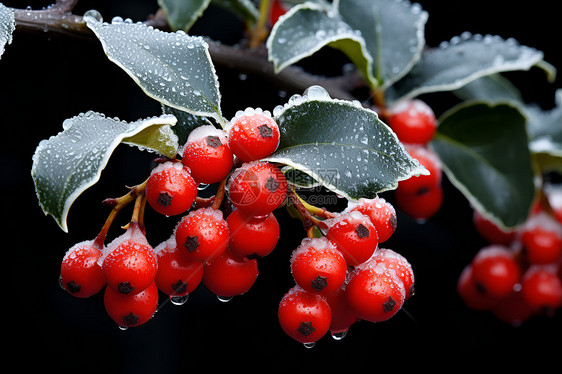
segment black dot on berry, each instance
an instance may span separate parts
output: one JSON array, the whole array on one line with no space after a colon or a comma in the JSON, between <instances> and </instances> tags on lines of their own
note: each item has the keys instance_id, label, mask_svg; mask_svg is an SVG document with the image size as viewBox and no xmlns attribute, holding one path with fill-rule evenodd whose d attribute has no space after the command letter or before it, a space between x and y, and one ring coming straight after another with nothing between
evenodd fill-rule
<instances>
[{"instance_id":1,"label":"black dot on berry","mask_svg":"<svg viewBox=\"0 0 562 374\"><path fill-rule=\"evenodd\" d=\"M430 188L425 186L423 186L416 190L415 194L418 196L421 196L426 194L430 192Z\"/></svg>"},{"instance_id":2,"label":"black dot on berry","mask_svg":"<svg viewBox=\"0 0 562 374\"><path fill-rule=\"evenodd\" d=\"M126 282L120 282L118 285L118 291L123 294L128 294L134 290L134 288L128 281Z\"/></svg>"},{"instance_id":3,"label":"black dot on berry","mask_svg":"<svg viewBox=\"0 0 562 374\"><path fill-rule=\"evenodd\" d=\"M187 289L187 283L182 281L180 278L176 283L172 284L171 287L176 293L184 293Z\"/></svg>"},{"instance_id":4,"label":"black dot on berry","mask_svg":"<svg viewBox=\"0 0 562 374\"><path fill-rule=\"evenodd\" d=\"M278 188L280 184L279 182L272 177L269 177L266 181L265 186L270 192L274 193Z\"/></svg>"},{"instance_id":5,"label":"black dot on berry","mask_svg":"<svg viewBox=\"0 0 562 374\"><path fill-rule=\"evenodd\" d=\"M311 281L311 284L314 289L319 292L324 289L327 285L327 278L319 275Z\"/></svg>"},{"instance_id":6,"label":"black dot on berry","mask_svg":"<svg viewBox=\"0 0 562 374\"><path fill-rule=\"evenodd\" d=\"M312 322L308 321L310 322L301 322L297 330L299 333L305 336L307 336L313 333L313 332L317 330L312 326Z\"/></svg>"},{"instance_id":7,"label":"black dot on berry","mask_svg":"<svg viewBox=\"0 0 562 374\"><path fill-rule=\"evenodd\" d=\"M140 317L141 316L136 315L131 312L129 314L122 317L122 321L125 326L129 326L137 324Z\"/></svg>"},{"instance_id":8,"label":"black dot on berry","mask_svg":"<svg viewBox=\"0 0 562 374\"><path fill-rule=\"evenodd\" d=\"M368 228L361 224L360 223L356 230L355 230L359 238L364 238L369 237L369 235L370 233Z\"/></svg>"},{"instance_id":9,"label":"black dot on berry","mask_svg":"<svg viewBox=\"0 0 562 374\"><path fill-rule=\"evenodd\" d=\"M157 199L157 203L163 207L167 207L171 204L172 200L172 196L170 195L166 192L161 192L158 197Z\"/></svg>"},{"instance_id":10,"label":"black dot on berry","mask_svg":"<svg viewBox=\"0 0 562 374\"><path fill-rule=\"evenodd\" d=\"M384 312L386 313L391 312L394 308L396 304L395 300L390 296L389 296L388 300L384 303L383 304Z\"/></svg>"},{"instance_id":11,"label":"black dot on berry","mask_svg":"<svg viewBox=\"0 0 562 374\"><path fill-rule=\"evenodd\" d=\"M256 260L261 258L263 257L259 255L256 253L252 253L254 254L250 254L246 256L247 258L251 260L256 259Z\"/></svg>"},{"instance_id":12,"label":"black dot on berry","mask_svg":"<svg viewBox=\"0 0 562 374\"><path fill-rule=\"evenodd\" d=\"M207 136L206 139L206 144L213 148L217 148L221 146L222 144L219 137L217 136Z\"/></svg>"},{"instance_id":13,"label":"black dot on berry","mask_svg":"<svg viewBox=\"0 0 562 374\"><path fill-rule=\"evenodd\" d=\"M264 138L269 138L273 136L273 131L270 127L265 124L259 126L258 129L261 137Z\"/></svg>"},{"instance_id":14,"label":"black dot on berry","mask_svg":"<svg viewBox=\"0 0 562 374\"><path fill-rule=\"evenodd\" d=\"M198 237L196 236L188 236L186 240L184 244L184 245L189 252L192 252L196 250L199 246Z\"/></svg>"},{"instance_id":15,"label":"black dot on berry","mask_svg":"<svg viewBox=\"0 0 562 374\"><path fill-rule=\"evenodd\" d=\"M71 281L66 284L66 286L67 290L71 293L76 293L80 291L81 290L81 286L77 284L73 281Z\"/></svg>"},{"instance_id":16,"label":"black dot on berry","mask_svg":"<svg viewBox=\"0 0 562 374\"><path fill-rule=\"evenodd\" d=\"M483 295L487 294L487 290L485 286L483 284L479 282L475 282L475 287L477 292Z\"/></svg>"}]
</instances>

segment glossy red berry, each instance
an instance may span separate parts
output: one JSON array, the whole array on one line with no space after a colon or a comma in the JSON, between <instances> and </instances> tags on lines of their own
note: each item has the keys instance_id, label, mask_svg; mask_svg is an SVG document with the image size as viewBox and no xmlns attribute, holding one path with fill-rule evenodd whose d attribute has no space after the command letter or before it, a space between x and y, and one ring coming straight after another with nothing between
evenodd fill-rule
<instances>
[{"instance_id":1,"label":"glossy red berry","mask_svg":"<svg viewBox=\"0 0 562 374\"><path fill-rule=\"evenodd\" d=\"M107 281L107 285L115 291L124 294L133 295L141 292L151 285L154 281L157 271L157 259L153 249L147 241L143 233L136 223L131 223L125 233L113 240L107 247L100 259L104 277Z\"/></svg>"},{"instance_id":2,"label":"glossy red berry","mask_svg":"<svg viewBox=\"0 0 562 374\"><path fill-rule=\"evenodd\" d=\"M162 214L169 216L181 214L185 212L191 207L197 196L197 185L187 169L181 163L169 161L158 165L154 168L146 183L146 197L149 204L153 209Z\"/></svg>"},{"instance_id":3,"label":"glossy red berry","mask_svg":"<svg viewBox=\"0 0 562 374\"><path fill-rule=\"evenodd\" d=\"M350 307L358 318L372 322L380 322L388 320L400 310L405 300L406 291L402 282L396 274L394 270L388 269L385 265L376 263L375 261L369 261L356 267L350 275L350 279L346 287L346 295L348 303Z\"/></svg>"},{"instance_id":4,"label":"glossy red berry","mask_svg":"<svg viewBox=\"0 0 562 374\"><path fill-rule=\"evenodd\" d=\"M407 144L405 147L410 156L418 160L429 172L429 174L421 174L418 176L413 176L408 179L399 182L398 188L402 193L417 194L422 194L424 190L432 189L435 185L440 185L442 178L442 169L441 162L437 154L428 148L423 146Z\"/></svg>"},{"instance_id":5,"label":"glossy red berry","mask_svg":"<svg viewBox=\"0 0 562 374\"><path fill-rule=\"evenodd\" d=\"M422 188L416 192L411 193L400 188L395 190L395 197L397 207L409 216L415 220L422 222L429 219L439 212L443 203L443 188L439 185L435 185L432 187Z\"/></svg>"},{"instance_id":6,"label":"glossy red berry","mask_svg":"<svg viewBox=\"0 0 562 374\"><path fill-rule=\"evenodd\" d=\"M343 255L348 266L356 266L366 261L371 257L378 245L378 238L376 229L368 217L361 213L356 211L341 213L338 217L324 221L328 226L326 236L337 248Z\"/></svg>"},{"instance_id":7,"label":"glossy red berry","mask_svg":"<svg viewBox=\"0 0 562 374\"><path fill-rule=\"evenodd\" d=\"M194 129L189 135L182 152L182 163L189 168L192 176L197 183L210 184L221 181L227 177L233 166L234 155L230 149L226 132L211 125L206 125Z\"/></svg>"},{"instance_id":8,"label":"glossy red berry","mask_svg":"<svg viewBox=\"0 0 562 374\"><path fill-rule=\"evenodd\" d=\"M551 315L554 311L562 306L562 282L556 273L557 270L555 265L533 265L524 274L521 281L521 292L524 299L536 313L540 313L546 315Z\"/></svg>"},{"instance_id":9,"label":"glossy red berry","mask_svg":"<svg viewBox=\"0 0 562 374\"><path fill-rule=\"evenodd\" d=\"M259 272L256 259L251 259L234 255L230 250L226 250L213 261L212 263L205 265L202 281L206 288L214 294L222 298L227 298L243 294L250 290L255 282Z\"/></svg>"},{"instance_id":10,"label":"glossy red berry","mask_svg":"<svg viewBox=\"0 0 562 374\"><path fill-rule=\"evenodd\" d=\"M290 260L291 270L294 279L297 284L306 291L319 293L324 295L336 290L342 286L346 278L347 266L344 256L342 254L333 243L324 237L311 239L305 238L297 248L293 252Z\"/></svg>"},{"instance_id":11,"label":"glossy red berry","mask_svg":"<svg viewBox=\"0 0 562 374\"><path fill-rule=\"evenodd\" d=\"M388 248L379 248L375 253L372 260L379 264L383 264L389 269L394 270L396 274L403 284L406 292L405 299L409 299L415 292L414 285L415 287L415 279L413 270L411 265L405 257L398 253Z\"/></svg>"},{"instance_id":12,"label":"glossy red berry","mask_svg":"<svg viewBox=\"0 0 562 374\"><path fill-rule=\"evenodd\" d=\"M516 240L517 236L517 230L510 230L504 229L500 227L495 223L491 220L483 216L478 210L474 209L473 212L473 223L476 230L485 240L492 244L508 245L512 243Z\"/></svg>"},{"instance_id":13,"label":"glossy red berry","mask_svg":"<svg viewBox=\"0 0 562 374\"><path fill-rule=\"evenodd\" d=\"M200 208L191 212L182 218L175 228L175 238L178 247L186 253L189 259L201 262L211 262L227 248L229 240L229 228L227 223L223 217L222 211L209 208Z\"/></svg>"},{"instance_id":14,"label":"glossy red berry","mask_svg":"<svg viewBox=\"0 0 562 374\"><path fill-rule=\"evenodd\" d=\"M346 288L345 282L340 288L330 293L325 295L327 301L330 307L332 314L331 322L329 330L333 337L337 338L341 338L358 319L352 309L348 304L345 292Z\"/></svg>"},{"instance_id":15,"label":"glossy red berry","mask_svg":"<svg viewBox=\"0 0 562 374\"><path fill-rule=\"evenodd\" d=\"M203 266L202 262L191 260L183 250L178 249L175 237L173 237L154 248L158 261L158 270L155 278L155 282L159 290L171 297L175 297L186 296L195 290L200 283L203 275Z\"/></svg>"},{"instance_id":16,"label":"glossy red berry","mask_svg":"<svg viewBox=\"0 0 562 374\"><path fill-rule=\"evenodd\" d=\"M510 295L503 298L492 306L491 309L496 318L513 326L519 326L534 315L534 311L526 300L525 300L520 291L515 291Z\"/></svg>"},{"instance_id":17,"label":"glossy red berry","mask_svg":"<svg viewBox=\"0 0 562 374\"><path fill-rule=\"evenodd\" d=\"M493 306L497 304L499 299L488 294L485 289L481 288L479 284L475 280L473 274L473 269L471 264L468 264L462 271L457 282L457 293L466 306L473 310L481 311L490 310Z\"/></svg>"},{"instance_id":18,"label":"glossy red berry","mask_svg":"<svg viewBox=\"0 0 562 374\"><path fill-rule=\"evenodd\" d=\"M245 256L251 258L261 258L266 256L272 252L275 248L279 239L280 233L280 227L275 215L271 213L264 217L250 217L243 214L238 210L234 210L226 219L229 226L230 234L229 244L231 251L239 256Z\"/></svg>"},{"instance_id":19,"label":"glossy red berry","mask_svg":"<svg viewBox=\"0 0 562 374\"><path fill-rule=\"evenodd\" d=\"M158 287L153 283L141 292L133 295L126 295L116 291L107 286L104 295L104 303L106 311L112 320L120 326L124 328L132 327L142 325L151 319L156 311L158 304Z\"/></svg>"},{"instance_id":20,"label":"glossy red berry","mask_svg":"<svg viewBox=\"0 0 562 374\"><path fill-rule=\"evenodd\" d=\"M432 109L424 102L415 98L414 100L406 100L400 101L389 108L390 114L388 120L388 124L396 134L399 140L404 143L423 144L427 144L433 137L435 133L437 124L435 115Z\"/></svg>"},{"instance_id":21,"label":"glossy red berry","mask_svg":"<svg viewBox=\"0 0 562 374\"><path fill-rule=\"evenodd\" d=\"M233 205L243 214L247 216L264 216L272 212L284 202L287 194L287 182L282 172L275 166L267 162L259 161L244 164L233 172L229 179L227 186L228 195Z\"/></svg>"},{"instance_id":22,"label":"glossy red berry","mask_svg":"<svg viewBox=\"0 0 562 374\"><path fill-rule=\"evenodd\" d=\"M294 286L285 294L280 302L278 310L278 316L281 328L290 337L301 343L313 343L317 341L326 334L329 330L331 322L331 309L326 299L322 296L316 293L307 292L298 286Z\"/></svg>"},{"instance_id":23,"label":"glossy red berry","mask_svg":"<svg viewBox=\"0 0 562 374\"><path fill-rule=\"evenodd\" d=\"M376 197L372 199L361 198L357 203L350 204L350 211L358 211L369 217L376 229L379 243L384 242L389 239L397 228L397 218L395 209L392 204L391 204L381 197Z\"/></svg>"},{"instance_id":24,"label":"glossy red berry","mask_svg":"<svg viewBox=\"0 0 562 374\"><path fill-rule=\"evenodd\" d=\"M528 261L533 264L548 264L556 262L560 257L562 253L562 226L557 219L542 211L529 217L521 231L521 241L525 249L525 255Z\"/></svg>"},{"instance_id":25,"label":"glossy red berry","mask_svg":"<svg viewBox=\"0 0 562 374\"><path fill-rule=\"evenodd\" d=\"M269 21L271 26L272 26L277 22L279 18L287 12L287 10L282 1L283 0L273 0L271 4L271 7L269 15Z\"/></svg>"},{"instance_id":26,"label":"glossy red berry","mask_svg":"<svg viewBox=\"0 0 562 374\"><path fill-rule=\"evenodd\" d=\"M61 265L60 276L61 284L67 292L76 297L85 298L89 297L97 293L105 286L106 282L98 261L102 253L94 244L94 241L85 241L74 245L64 255Z\"/></svg>"},{"instance_id":27,"label":"glossy red berry","mask_svg":"<svg viewBox=\"0 0 562 374\"><path fill-rule=\"evenodd\" d=\"M257 160L267 157L271 154L278 148L280 137L279 129L277 124L269 112L258 109L249 109L238 112L231 121L228 127L229 142L232 152L244 163Z\"/></svg>"},{"instance_id":28,"label":"glossy red berry","mask_svg":"<svg viewBox=\"0 0 562 374\"><path fill-rule=\"evenodd\" d=\"M521 271L512 251L505 247L500 245L489 245L479 250L472 260L473 276L476 283L481 291L488 294L493 297L504 297L510 295L519 280L521 275Z\"/></svg>"}]
</instances>

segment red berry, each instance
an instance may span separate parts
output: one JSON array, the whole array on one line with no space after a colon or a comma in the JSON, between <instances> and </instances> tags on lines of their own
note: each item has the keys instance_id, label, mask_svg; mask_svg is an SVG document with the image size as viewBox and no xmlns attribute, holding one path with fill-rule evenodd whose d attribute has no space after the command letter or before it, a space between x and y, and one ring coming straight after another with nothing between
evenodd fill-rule
<instances>
[{"instance_id":1,"label":"red berry","mask_svg":"<svg viewBox=\"0 0 562 374\"><path fill-rule=\"evenodd\" d=\"M562 307L562 282L556 272L556 266L552 265L532 265L524 274L521 281L521 292L525 300L535 312L550 315L558 308Z\"/></svg>"},{"instance_id":2,"label":"red berry","mask_svg":"<svg viewBox=\"0 0 562 374\"><path fill-rule=\"evenodd\" d=\"M104 304L107 312L111 319L121 327L129 327L138 326L143 324L150 320L156 311L158 304L158 287L153 283L141 292L134 295L126 295L118 292L107 286L104 295Z\"/></svg>"},{"instance_id":3,"label":"red berry","mask_svg":"<svg viewBox=\"0 0 562 374\"><path fill-rule=\"evenodd\" d=\"M436 130L436 118L432 109L424 102L415 98L414 100L406 100L398 102L389 108L390 115L388 120L388 124L396 134L399 140L404 143L427 144L433 137Z\"/></svg>"},{"instance_id":4,"label":"red berry","mask_svg":"<svg viewBox=\"0 0 562 374\"><path fill-rule=\"evenodd\" d=\"M186 253L189 259L201 262L211 262L227 248L229 239L229 230L227 222L224 220L222 211L209 208L200 208L191 212L182 218L175 229L175 237L177 245L180 248Z\"/></svg>"},{"instance_id":5,"label":"red berry","mask_svg":"<svg viewBox=\"0 0 562 374\"><path fill-rule=\"evenodd\" d=\"M138 224L131 223L125 233L112 241L107 247L100 259L102 270L108 286L117 292L130 295L138 294L151 285L154 281L157 271L157 259L152 247L148 243Z\"/></svg>"},{"instance_id":6,"label":"red berry","mask_svg":"<svg viewBox=\"0 0 562 374\"><path fill-rule=\"evenodd\" d=\"M508 245L512 243L517 237L517 230L505 230L500 227L495 223L489 219L485 217L478 211L474 208L473 215L473 221L476 231L485 239L492 244Z\"/></svg>"},{"instance_id":7,"label":"red berry","mask_svg":"<svg viewBox=\"0 0 562 374\"><path fill-rule=\"evenodd\" d=\"M297 248L293 252L290 261L292 274L296 283L306 291L319 293L324 295L340 288L345 280L347 271L347 265L344 257L334 244L324 237L311 239L305 238Z\"/></svg>"},{"instance_id":8,"label":"red berry","mask_svg":"<svg viewBox=\"0 0 562 374\"><path fill-rule=\"evenodd\" d=\"M490 245L479 250L472 260L473 276L480 290L494 297L498 298L508 296L513 291L514 287L519 281L521 273L519 266L512 252L506 247L499 245Z\"/></svg>"},{"instance_id":9,"label":"red berry","mask_svg":"<svg viewBox=\"0 0 562 374\"><path fill-rule=\"evenodd\" d=\"M350 205L351 211L358 211L369 217L376 229L379 243L381 243L389 239L397 228L397 220L395 208L388 202L384 198L376 197L373 199L368 199L362 198L356 203Z\"/></svg>"},{"instance_id":10,"label":"red berry","mask_svg":"<svg viewBox=\"0 0 562 374\"><path fill-rule=\"evenodd\" d=\"M175 237L173 237L154 248L158 261L158 270L156 275L155 282L159 290L172 297L186 296L195 290L200 283L203 275L203 265L200 261L195 261L189 258L184 251L178 249Z\"/></svg>"},{"instance_id":11,"label":"red berry","mask_svg":"<svg viewBox=\"0 0 562 374\"><path fill-rule=\"evenodd\" d=\"M549 264L557 261L562 253L562 225L556 219L545 212L540 212L530 217L522 228L521 233L521 241L525 249L525 254L528 261L533 264Z\"/></svg>"},{"instance_id":12,"label":"red berry","mask_svg":"<svg viewBox=\"0 0 562 374\"><path fill-rule=\"evenodd\" d=\"M275 166L267 162L259 161L244 164L239 168L235 170L229 179L227 186L228 195L233 205L243 214L249 216L264 216L270 213L281 205L285 200L287 193L287 182L282 172Z\"/></svg>"},{"instance_id":13,"label":"red berry","mask_svg":"<svg viewBox=\"0 0 562 374\"><path fill-rule=\"evenodd\" d=\"M105 286L106 282L98 262L102 252L95 246L93 241L85 241L74 245L65 254L61 264L60 276L61 284L71 295L81 298L87 298L97 293Z\"/></svg>"},{"instance_id":14,"label":"red berry","mask_svg":"<svg viewBox=\"0 0 562 374\"><path fill-rule=\"evenodd\" d=\"M390 249L384 248L379 248L375 253L373 259L376 263L383 264L389 269L394 270L396 274L400 279L403 282L406 293L405 298L406 300L414 294L414 289L415 279L413 270L411 265L405 257L398 253Z\"/></svg>"},{"instance_id":15,"label":"red berry","mask_svg":"<svg viewBox=\"0 0 562 374\"><path fill-rule=\"evenodd\" d=\"M356 266L366 261L371 257L378 245L378 238L376 229L368 217L361 213L353 210L352 212L342 213L338 217L324 221L328 226L326 237L335 244L337 248L343 255L348 266Z\"/></svg>"},{"instance_id":16,"label":"red berry","mask_svg":"<svg viewBox=\"0 0 562 374\"><path fill-rule=\"evenodd\" d=\"M243 162L248 162L258 160L266 157L272 154L278 148L280 137L279 129L277 124L269 112L258 109L253 109L249 108L244 111L239 111L231 121L228 128L229 140L230 147L233 153Z\"/></svg>"},{"instance_id":17,"label":"red berry","mask_svg":"<svg viewBox=\"0 0 562 374\"><path fill-rule=\"evenodd\" d=\"M316 293L307 292L298 286L294 286L285 294L280 302L278 310L278 316L281 328L290 337L301 343L313 343L317 341L328 332L331 322L331 309L326 299L322 296Z\"/></svg>"},{"instance_id":18,"label":"red berry","mask_svg":"<svg viewBox=\"0 0 562 374\"><path fill-rule=\"evenodd\" d=\"M514 326L519 326L519 325L533 316L534 312L530 305L526 301L523 297L521 292L514 291L512 294L502 299L491 308L494 315L499 319Z\"/></svg>"},{"instance_id":19,"label":"red berry","mask_svg":"<svg viewBox=\"0 0 562 374\"><path fill-rule=\"evenodd\" d=\"M278 21L279 17L280 17L287 12L287 10L284 6L282 0L273 0L271 6L271 8L269 16L269 21L271 26L272 26Z\"/></svg>"},{"instance_id":20,"label":"red berry","mask_svg":"<svg viewBox=\"0 0 562 374\"><path fill-rule=\"evenodd\" d=\"M380 264L375 261L369 261L356 267L350 275L350 279L346 287L346 295L349 305L359 319L375 322L386 321L396 314L401 308L404 302L406 293L403 283L393 270L387 268L384 264Z\"/></svg>"},{"instance_id":21,"label":"red berry","mask_svg":"<svg viewBox=\"0 0 562 374\"><path fill-rule=\"evenodd\" d=\"M346 288L345 282L341 287L325 296L332 313L331 325L329 329L333 337L340 337L348 331L351 325L358 320L355 314L348 304L345 292Z\"/></svg>"},{"instance_id":22,"label":"red berry","mask_svg":"<svg viewBox=\"0 0 562 374\"><path fill-rule=\"evenodd\" d=\"M400 188L396 189L395 193L396 203L401 210L413 219L421 222L431 218L440 210L443 203L443 191L441 185L435 185L432 187L425 188L413 193L407 192Z\"/></svg>"},{"instance_id":23,"label":"red berry","mask_svg":"<svg viewBox=\"0 0 562 374\"><path fill-rule=\"evenodd\" d=\"M251 259L234 255L230 250L226 250L213 261L212 263L205 265L202 282L211 292L220 297L228 298L246 293L254 284L259 273L256 259Z\"/></svg>"},{"instance_id":24,"label":"red berry","mask_svg":"<svg viewBox=\"0 0 562 374\"><path fill-rule=\"evenodd\" d=\"M229 226L230 234L229 244L230 248L235 254L252 258L261 258L266 256L274 250L277 244L280 234L280 228L277 220L272 212L265 217L249 217L241 214L239 210L234 210L226 219Z\"/></svg>"},{"instance_id":25,"label":"red berry","mask_svg":"<svg viewBox=\"0 0 562 374\"><path fill-rule=\"evenodd\" d=\"M415 194L420 194L424 191L440 184L442 177L442 169L441 162L437 154L428 148L423 146L409 144L405 146L410 156L416 159L429 171L428 175L413 176L408 179L399 182L398 189L404 193Z\"/></svg>"},{"instance_id":26,"label":"red berry","mask_svg":"<svg viewBox=\"0 0 562 374\"><path fill-rule=\"evenodd\" d=\"M227 177L233 166L233 155L230 149L226 132L211 125L207 125L196 128L192 131L188 137L182 153L182 163L189 168L192 176L197 183L210 184L221 181Z\"/></svg>"},{"instance_id":27,"label":"red berry","mask_svg":"<svg viewBox=\"0 0 562 374\"><path fill-rule=\"evenodd\" d=\"M188 169L178 162L167 161L155 167L147 181L146 188L146 197L149 205L159 213L169 216L181 214L185 212L191 207L197 196L197 185L189 173Z\"/></svg>"},{"instance_id":28,"label":"red berry","mask_svg":"<svg viewBox=\"0 0 562 374\"><path fill-rule=\"evenodd\" d=\"M457 283L457 292L459 296L470 309L479 311L490 310L500 299L493 297L484 291L474 279L473 274L473 269L471 264L469 264L462 270Z\"/></svg>"}]
</instances>

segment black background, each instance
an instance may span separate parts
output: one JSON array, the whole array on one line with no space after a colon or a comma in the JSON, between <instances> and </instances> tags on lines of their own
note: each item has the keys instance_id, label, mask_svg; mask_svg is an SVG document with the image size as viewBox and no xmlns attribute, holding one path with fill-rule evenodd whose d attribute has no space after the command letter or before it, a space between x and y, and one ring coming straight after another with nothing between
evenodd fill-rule
<instances>
[{"instance_id":1,"label":"black background","mask_svg":"<svg viewBox=\"0 0 562 374\"><path fill-rule=\"evenodd\" d=\"M76 242L95 237L110 211L99 203L105 198L123 195L127 186L142 182L150 170L152 155L120 145L102 174L101 181L78 198L69 213L69 234L63 232L51 217L44 216L38 205L30 173L33 153L39 141L60 132L63 120L90 109L129 121L160 114L160 105L145 95L124 72L106 58L98 41L66 38L44 33L16 34L0 60L0 101L2 109L1 184L3 201L2 248L5 254L3 265L8 281L4 286L4 339L8 345L7 356L24 369L34 367L62 372L171 373L208 370L235 370L269 372L356 372L360 370L397 370L427 367L455 370L471 365L500 365L531 363L537 368L559 362L561 323L559 311L553 318L535 317L516 328L499 321L489 313L472 311L465 307L454 290L461 270L485 242L475 233L467 200L444 178L445 202L439 213L421 226L398 211L398 229L386 246L400 252L411 262L416 276L416 294L393 319L383 323L356 322L345 339L336 342L327 335L309 350L284 335L277 322L277 303L293 283L289 267L289 255L305 235L299 221L291 219L283 209L278 212L282 235L277 250L259 261L260 274L254 287L246 294L223 304L201 286L184 306L173 306L161 297L161 307L155 317L144 326L121 331L104 311L102 293L88 299L75 299L58 286L59 264L66 250ZM510 37L544 52L546 61L562 67L558 42L559 31L557 15L550 2L536 1L521 8L508 1L419 2L430 15L426 28L427 45L433 46L465 31ZM223 112L227 118L247 106L270 109L288 99L276 88L254 76L246 77L219 67ZM156 1L83 1L79 3L76 14L95 7L108 20L117 15L141 21L157 9ZM558 82L550 86L539 70L508 74L519 84L526 99L550 108ZM212 34L230 44L238 39L239 23L220 12L208 12L196 25L192 33ZM155 245L168 236L176 221L147 212L148 240ZM306 66L333 73L343 58L337 54L328 65L320 58L306 60ZM427 99L438 113L450 106L449 98L431 94ZM44 5L37 2L10 1L7 6ZM128 218L124 211L116 224L125 224ZM381 195L392 202L392 193ZM118 227L109 235L118 235Z\"/></svg>"}]
</instances>

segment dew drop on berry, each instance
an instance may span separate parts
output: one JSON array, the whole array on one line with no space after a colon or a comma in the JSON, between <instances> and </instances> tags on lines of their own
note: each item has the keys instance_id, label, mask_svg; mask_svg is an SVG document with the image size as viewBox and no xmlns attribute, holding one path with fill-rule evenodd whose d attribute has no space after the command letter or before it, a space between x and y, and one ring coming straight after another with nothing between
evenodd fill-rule
<instances>
[{"instance_id":1,"label":"dew drop on berry","mask_svg":"<svg viewBox=\"0 0 562 374\"><path fill-rule=\"evenodd\" d=\"M331 336L334 340L339 341L346 337L347 333L347 331L341 331L343 332L332 333Z\"/></svg>"},{"instance_id":2,"label":"dew drop on berry","mask_svg":"<svg viewBox=\"0 0 562 374\"><path fill-rule=\"evenodd\" d=\"M316 344L316 342L309 342L307 343L303 343L303 346L308 349L313 348Z\"/></svg>"},{"instance_id":3,"label":"dew drop on berry","mask_svg":"<svg viewBox=\"0 0 562 374\"><path fill-rule=\"evenodd\" d=\"M217 295L217 299L222 302L226 302L224 303L231 301L233 298L233 296L226 297Z\"/></svg>"},{"instance_id":4,"label":"dew drop on berry","mask_svg":"<svg viewBox=\"0 0 562 374\"><path fill-rule=\"evenodd\" d=\"M174 305L179 306L183 305L188 301L189 297L189 295L185 295L183 296L170 296L170 302Z\"/></svg>"}]
</instances>

